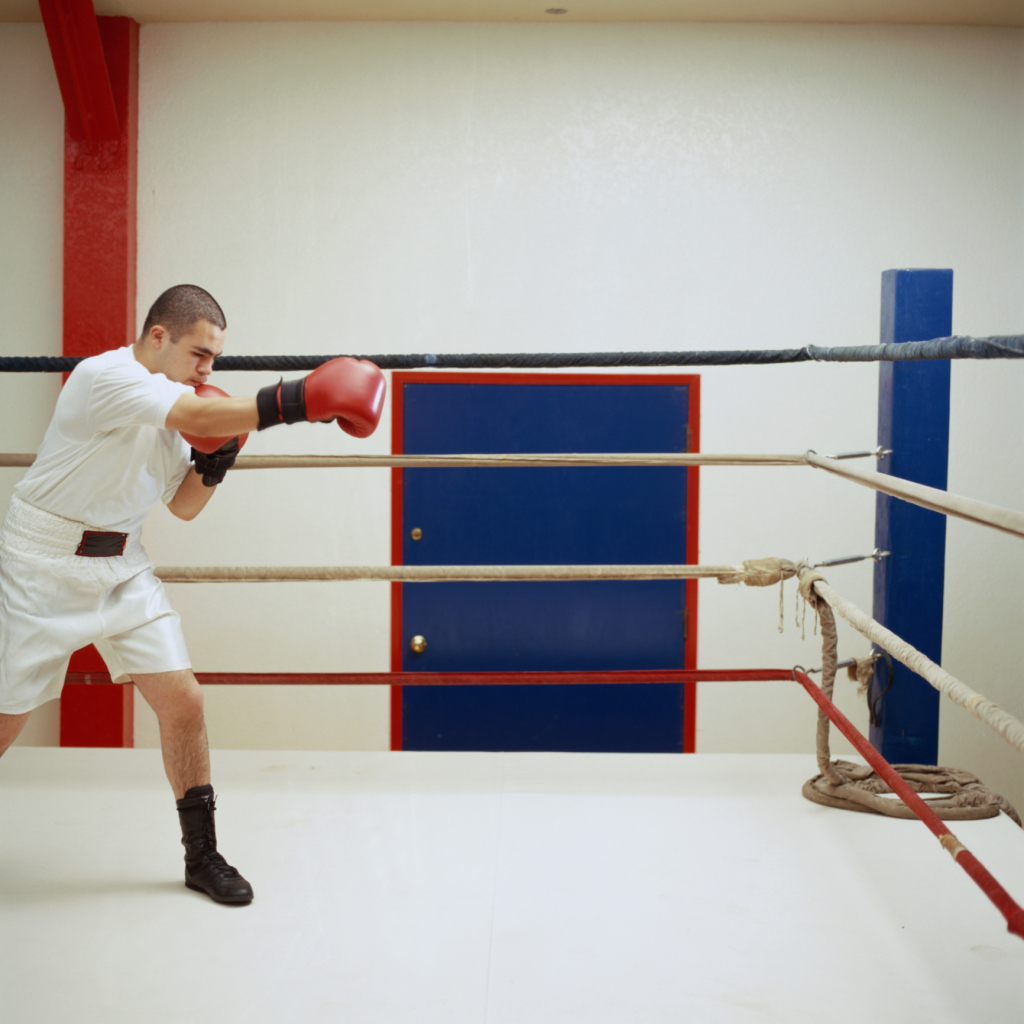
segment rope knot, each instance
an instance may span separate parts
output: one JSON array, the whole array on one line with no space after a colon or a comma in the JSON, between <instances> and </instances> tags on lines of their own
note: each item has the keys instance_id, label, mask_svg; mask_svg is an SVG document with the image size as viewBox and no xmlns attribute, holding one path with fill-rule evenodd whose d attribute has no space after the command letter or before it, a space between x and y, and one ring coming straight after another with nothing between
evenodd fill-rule
<instances>
[{"instance_id":1,"label":"rope knot","mask_svg":"<svg viewBox=\"0 0 1024 1024\"><path fill-rule=\"evenodd\" d=\"M813 584L817 581L827 582L824 576L811 567L806 563L802 562L796 569L799 579L799 591L804 600L816 607L818 600L818 596L813 588Z\"/></svg>"}]
</instances>

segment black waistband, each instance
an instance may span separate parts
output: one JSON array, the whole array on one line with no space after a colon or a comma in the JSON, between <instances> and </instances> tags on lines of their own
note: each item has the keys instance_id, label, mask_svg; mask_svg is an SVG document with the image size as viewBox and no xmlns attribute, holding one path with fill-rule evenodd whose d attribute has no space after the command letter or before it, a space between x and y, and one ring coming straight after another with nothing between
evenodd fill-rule
<instances>
[{"instance_id":1,"label":"black waistband","mask_svg":"<svg viewBox=\"0 0 1024 1024\"><path fill-rule=\"evenodd\" d=\"M84 531L76 555L91 557L106 557L119 556L123 554L128 537L126 533L91 531Z\"/></svg>"}]
</instances>

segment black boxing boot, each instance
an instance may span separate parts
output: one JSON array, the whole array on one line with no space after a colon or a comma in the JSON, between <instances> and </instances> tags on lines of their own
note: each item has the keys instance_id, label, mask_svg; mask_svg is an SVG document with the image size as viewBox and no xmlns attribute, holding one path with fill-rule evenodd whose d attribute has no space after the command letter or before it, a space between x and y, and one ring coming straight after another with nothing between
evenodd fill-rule
<instances>
[{"instance_id":1,"label":"black boxing boot","mask_svg":"<svg viewBox=\"0 0 1024 1024\"><path fill-rule=\"evenodd\" d=\"M252 888L236 869L228 864L217 850L214 820L215 798L211 784L190 788L183 798L176 801L185 850L185 883L188 888L205 893L217 902L242 904L253 900Z\"/></svg>"}]
</instances>

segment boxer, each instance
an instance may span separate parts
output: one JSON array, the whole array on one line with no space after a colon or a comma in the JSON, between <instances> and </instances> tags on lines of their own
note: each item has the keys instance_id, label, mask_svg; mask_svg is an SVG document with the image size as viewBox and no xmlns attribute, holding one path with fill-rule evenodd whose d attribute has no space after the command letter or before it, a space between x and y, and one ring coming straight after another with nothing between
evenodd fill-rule
<instances>
[{"instance_id":1,"label":"boxer","mask_svg":"<svg viewBox=\"0 0 1024 1024\"><path fill-rule=\"evenodd\" d=\"M176 800L185 851L185 884L221 903L249 903L253 887L218 853L202 692L193 673L180 622L140 543L142 524L160 501L181 520L195 519L224 479L249 431L300 421L335 422L353 436L368 437L378 424L385 394L385 378L373 363L343 357L327 362L306 377L265 387L255 397L233 398L205 383L224 345L226 320L219 304L203 288L183 284L166 290L152 305L136 343L81 361L67 380L34 464L17 486L0 531L0 756L12 744L33 709L60 695L71 652L95 643L115 681L133 681L158 717L164 767Z\"/></svg>"}]
</instances>

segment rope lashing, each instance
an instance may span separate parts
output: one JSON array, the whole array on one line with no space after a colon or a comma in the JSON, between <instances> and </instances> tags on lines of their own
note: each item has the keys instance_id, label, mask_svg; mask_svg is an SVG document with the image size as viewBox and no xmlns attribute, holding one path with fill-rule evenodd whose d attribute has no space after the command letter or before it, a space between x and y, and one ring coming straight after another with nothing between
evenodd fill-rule
<instances>
[{"instance_id":1,"label":"rope lashing","mask_svg":"<svg viewBox=\"0 0 1024 1024\"><path fill-rule=\"evenodd\" d=\"M892 659L888 652L879 648L873 651L871 656L853 660L847 667L848 678L857 684L857 695L866 699L869 712L869 722L872 727L881 727L881 721L879 710L882 700L891 689L894 683L894 669ZM875 672L875 665L877 660L884 660L887 670L887 684L875 693L870 692Z\"/></svg>"},{"instance_id":2,"label":"rope lashing","mask_svg":"<svg viewBox=\"0 0 1024 1024\"><path fill-rule=\"evenodd\" d=\"M807 346L789 349L628 352L475 354L424 354L355 356L373 362L382 369L395 370L424 368L457 369L720 366L733 365L760 365L810 362L857 362L1016 358L1024 357L1024 335L981 337L956 336L899 344L832 347ZM215 361L214 369L224 371L309 371L336 357L332 355L294 356L221 356ZM0 372L71 372L82 357L0 357Z\"/></svg>"},{"instance_id":3,"label":"rope lashing","mask_svg":"<svg viewBox=\"0 0 1024 1024\"><path fill-rule=\"evenodd\" d=\"M809 451L805 456L808 464L846 478L870 488L934 511L984 525L1024 538L1024 513L1019 512L895 477L887 474L859 469Z\"/></svg>"},{"instance_id":4,"label":"rope lashing","mask_svg":"<svg viewBox=\"0 0 1024 1024\"><path fill-rule=\"evenodd\" d=\"M796 564L786 559L776 558L746 560L733 573L719 575L718 580L720 584L741 584L760 587L771 586L793 577L797 571Z\"/></svg>"},{"instance_id":5,"label":"rope lashing","mask_svg":"<svg viewBox=\"0 0 1024 1024\"><path fill-rule=\"evenodd\" d=\"M1009 931L1024 940L1024 911L1007 891L972 853L966 849L932 809L875 749L805 672L794 668L793 677L815 701L821 709L900 799L932 832L955 861L972 879L1004 917Z\"/></svg>"},{"instance_id":6,"label":"rope lashing","mask_svg":"<svg viewBox=\"0 0 1024 1024\"><path fill-rule=\"evenodd\" d=\"M609 565L441 566L255 567L156 567L155 574L166 583L238 582L380 581L393 582L625 580L713 578L729 577L731 582L741 582L756 586L765 586L763 569L747 570L745 562L742 566L730 565ZM793 569L787 570L790 576L796 572L793 563L786 563Z\"/></svg>"},{"instance_id":7,"label":"rope lashing","mask_svg":"<svg viewBox=\"0 0 1024 1024\"><path fill-rule=\"evenodd\" d=\"M957 705L964 708L992 729L1019 751L1024 753L1024 723L953 676L907 642L887 629L830 587L820 573L801 564L798 568L801 591L805 598L820 609L822 602L826 603L863 635L923 678ZM821 601L814 602L814 596L821 597Z\"/></svg>"}]
</instances>

